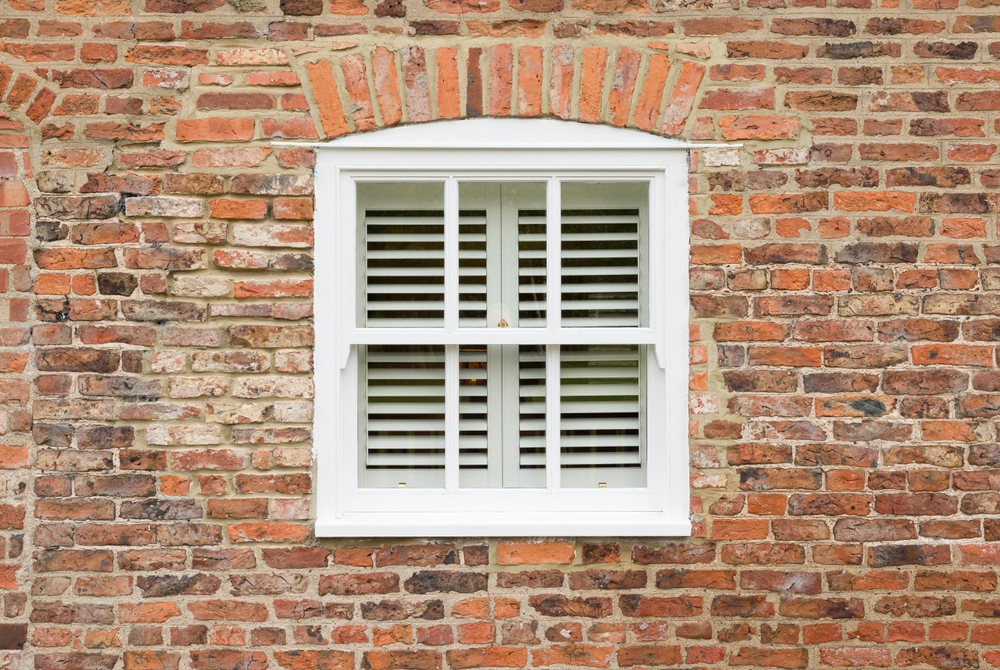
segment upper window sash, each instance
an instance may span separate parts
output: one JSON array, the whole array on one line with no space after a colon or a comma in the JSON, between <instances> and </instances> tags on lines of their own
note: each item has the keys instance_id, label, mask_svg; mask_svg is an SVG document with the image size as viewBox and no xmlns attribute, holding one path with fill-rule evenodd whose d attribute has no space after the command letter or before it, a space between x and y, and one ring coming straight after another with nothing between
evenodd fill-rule
<instances>
[{"instance_id":1,"label":"upper window sash","mask_svg":"<svg viewBox=\"0 0 1000 670\"><path fill-rule=\"evenodd\" d=\"M482 344L536 344L559 345L584 344L625 344L652 345L661 367L665 364L662 350L666 317L662 312L664 285L660 276L663 271L660 263L649 263L645 300L649 313L649 326L562 326L562 184L574 182L648 182L648 242L646 251L650 258L664 258L666 236L663 230L666 224L664 170L610 170L606 168L551 170L538 169L517 171L503 170L426 169L417 172L387 168L382 170L340 170L341 216L344 221L354 221L357 214L357 184L361 182L444 182L444 243L445 247L444 318L442 327L360 327L356 303L358 296L356 256L340 259L342 290L337 292L342 305L338 342L338 357L343 367L350 353L350 347L359 345L434 344L457 345L475 341ZM547 318L545 327L477 328L459 326L459 182L546 182L546 264ZM343 249L357 249L357 225L338 226L339 246Z\"/></svg>"}]
</instances>

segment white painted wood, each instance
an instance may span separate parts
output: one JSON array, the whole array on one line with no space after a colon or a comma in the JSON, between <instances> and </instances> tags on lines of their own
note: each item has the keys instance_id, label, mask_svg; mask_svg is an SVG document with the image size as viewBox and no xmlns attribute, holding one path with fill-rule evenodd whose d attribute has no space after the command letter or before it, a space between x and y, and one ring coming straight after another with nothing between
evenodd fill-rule
<instances>
[{"instance_id":1,"label":"white painted wood","mask_svg":"<svg viewBox=\"0 0 1000 670\"><path fill-rule=\"evenodd\" d=\"M686 518L654 513L636 512L625 514L614 512L566 512L548 513L540 511L524 513L479 513L474 516L451 512L436 513L432 516L417 517L413 515L383 512L366 515L353 515L341 520L332 520L321 517L316 521L316 534L320 537L362 538L423 537L619 537L683 537L691 534L691 522Z\"/></svg>"},{"instance_id":2,"label":"white painted wood","mask_svg":"<svg viewBox=\"0 0 1000 670\"><path fill-rule=\"evenodd\" d=\"M569 327L561 328L557 325L553 328L510 328L506 329L486 328L463 328L451 333L438 329L416 328L376 328L351 330L346 334L353 344L466 344L472 342L483 344L653 344L660 342L658 332L651 328L583 328Z\"/></svg>"},{"instance_id":3,"label":"white painted wood","mask_svg":"<svg viewBox=\"0 0 1000 670\"><path fill-rule=\"evenodd\" d=\"M551 336L559 336L563 331L561 313L562 304L561 207L561 183L556 177L551 177L547 183L546 224L546 332ZM565 343L550 340L546 343L546 468L546 490L552 494L557 494L561 486L561 456L560 345Z\"/></svg>"},{"instance_id":4,"label":"white painted wood","mask_svg":"<svg viewBox=\"0 0 1000 670\"><path fill-rule=\"evenodd\" d=\"M459 486L459 345L446 345L445 350L445 489L450 493L457 493Z\"/></svg>"},{"instance_id":5,"label":"white painted wood","mask_svg":"<svg viewBox=\"0 0 1000 670\"><path fill-rule=\"evenodd\" d=\"M319 146L316 176L316 401L315 444L318 472L317 536L344 537L594 535L685 535L689 533L687 405L688 224L686 143L620 129L550 120L479 119L409 126L336 140ZM356 309L357 184L366 181L424 181L447 181L446 218L455 230L445 236L455 265L446 281L457 301L458 180L492 182L549 181L547 318L546 328L460 328L457 322L458 303L448 305L448 328L363 328ZM548 401L547 486L541 489L500 489L458 488L458 392L447 395L450 416L445 488L361 488L358 484L358 346L368 344L439 344L454 352L454 388L458 382L458 345L470 344L543 344L549 347ZM559 278L559 180L642 181L649 182L649 328L563 328L560 323ZM647 436L645 485L639 488L573 489L559 486L558 347L573 344L650 344L656 355L647 357Z\"/></svg>"},{"instance_id":6,"label":"white painted wood","mask_svg":"<svg viewBox=\"0 0 1000 670\"><path fill-rule=\"evenodd\" d=\"M561 404L560 399L561 387L560 372L561 368L560 349L558 345L551 344L546 346L546 384L545 388L546 400L546 468L546 489L551 494L558 494L561 486ZM548 311L548 322L558 321L558 311Z\"/></svg>"}]
</instances>

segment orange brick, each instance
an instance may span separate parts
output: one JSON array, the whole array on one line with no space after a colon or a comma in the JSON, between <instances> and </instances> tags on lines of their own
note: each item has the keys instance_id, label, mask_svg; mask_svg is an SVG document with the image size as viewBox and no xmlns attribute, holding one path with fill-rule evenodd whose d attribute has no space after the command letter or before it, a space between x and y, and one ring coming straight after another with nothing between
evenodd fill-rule
<instances>
[{"instance_id":1,"label":"orange brick","mask_svg":"<svg viewBox=\"0 0 1000 670\"><path fill-rule=\"evenodd\" d=\"M541 542L528 542L500 541L497 547L497 560L498 564L518 565L522 564L529 565L550 563L561 564L571 563L575 555L575 543L557 541Z\"/></svg>"}]
</instances>

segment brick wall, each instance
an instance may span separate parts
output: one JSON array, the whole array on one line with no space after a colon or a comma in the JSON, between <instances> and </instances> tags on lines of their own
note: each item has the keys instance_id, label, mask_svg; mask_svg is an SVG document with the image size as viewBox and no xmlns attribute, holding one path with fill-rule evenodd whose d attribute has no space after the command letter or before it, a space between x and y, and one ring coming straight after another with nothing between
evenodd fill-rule
<instances>
[{"instance_id":1,"label":"brick wall","mask_svg":"<svg viewBox=\"0 0 1000 670\"><path fill-rule=\"evenodd\" d=\"M997 0L702 0L63 0L0 0L0 667L9 670L423 670L541 666L1000 667L1000 520L1000 376L996 369L1000 306L996 139L1000 130L1000 21ZM484 115L548 116L625 126L682 138L744 141L743 149L701 152L692 159L691 463L693 538L667 541L620 538L380 542L315 540L312 536L311 378L312 152L269 145L274 138L321 139L395 124Z\"/></svg>"}]
</instances>

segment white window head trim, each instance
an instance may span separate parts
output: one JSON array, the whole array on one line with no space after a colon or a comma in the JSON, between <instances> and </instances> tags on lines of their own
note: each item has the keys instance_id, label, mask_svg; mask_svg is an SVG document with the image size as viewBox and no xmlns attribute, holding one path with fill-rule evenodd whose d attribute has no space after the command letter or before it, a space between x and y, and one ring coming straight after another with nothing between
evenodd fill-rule
<instances>
[{"instance_id":1,"label":"white window head trim","mask_svg":"<svg viewBox=\"0 0 1000 670\"><path fill-rule=\"evenodd\" d=\"M693 145L630 130L553 120L489 118L404 126L317 144L315 240L316 403L315 446L318 474L317 537L547 536L685 536L690 534L688 420L688 236L687 150ZM471 182L545 184L546 321L543 327L465 327L459 323L459 186ZM459 349L472 342L488 346L546 346L544 485L537 488L465 488L459 480ZM561 320L560 266L565 238L561 237L561 184L583 182L646 183L643 210L648 222L645 322L629 327L574 327ZM443 319L438 327L367 327L358 309L359 265L359 185L368 182L434 182L443 186ZM564 488L560 464L560 347L631 345L645 351L645 440L644 485L634 487ZM365 487L359 482L360 380L365 373L359 363L368 347L427 345L444 349L443 486L386 488Z\"/></svg>"}]
</instances>

